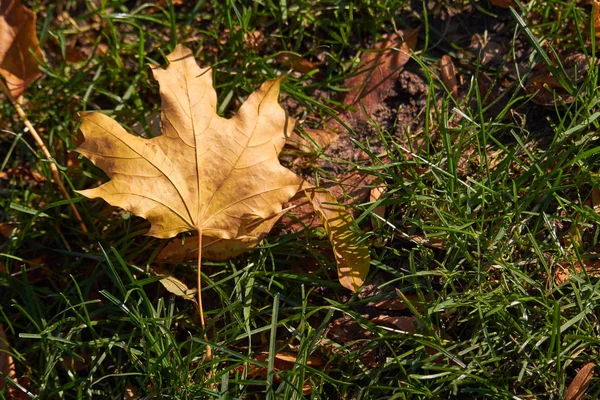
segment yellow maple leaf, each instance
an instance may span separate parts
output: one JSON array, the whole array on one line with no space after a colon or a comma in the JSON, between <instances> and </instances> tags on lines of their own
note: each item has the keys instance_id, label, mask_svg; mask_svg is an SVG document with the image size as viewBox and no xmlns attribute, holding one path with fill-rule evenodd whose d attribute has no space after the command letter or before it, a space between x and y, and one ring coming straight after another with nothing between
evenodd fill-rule
<instances>
[{"instance_id":1,"label":"yellow maple leaf","mask_svg":"<svg viewBox=\"0 0 600 400\"><path fill-rule=\"evenodd\" d=\"M269 80L250 96L232 119L225 119L216 114L217 96L213 87L211 69L198 67L189 49L179 45L168 57L170 64L166 69L155 67L152 72L159 83L162 102L162 135L151 140L130 135L116 121L101 113L84 114L81 127L84 141L77 150L106 172L111 180L97 188L79 191L89 198L101 197L111 204L127 210L150 221L151 228L148 234L160 238L170 238L181 232L194 230L203 235L226 239L242 236L247 226L257 220L267 218L281 211L283 203L290 199L299 189L302 179L279 164L278 155L294 125L294 120L288 117L278 102L280 79Z\"/></svg>"},{"instance_id":2,"label":"yellow maple leaf","mask_svg":"<svg viewBox=\"0 0 600 400\"><path fill-rule=\"evenodd\" d=\"M106 172L111 180L97 188L78 191L89 198L99 198L149 220L151 224L149 235L161 238L171 238L181 232L194 231L198 232L196 245L183 248L185 254L196 251L200 267L204 240L209 243L214 257L222 258L229 253L237 254L257 244L261 235L269 231L280 216L282 205L302 188L304 181L279 163L278 156L294 127L295 120L287 115L278 102L281 79L268 80L246 100L234 117L228 120L217 115L217 96L213 87L210 67L202 69L195 63L190 50L178 45L167 57L170 63L166 69L154 67L152 72L159 83L162 102L162 135L151 140L131 135L113 119L101 113L84 113L80 129L84 140L77 150ZM368 271L368 249L355 243L359 239L348 230L353 218L340 207L321 206L319 201L312 202L326 225L336 256L341 284L356 292ZM170 252L177 254L182 251L179 246ZM320 190L318 198L326 196Z\"/></svg>"}]
</instances>

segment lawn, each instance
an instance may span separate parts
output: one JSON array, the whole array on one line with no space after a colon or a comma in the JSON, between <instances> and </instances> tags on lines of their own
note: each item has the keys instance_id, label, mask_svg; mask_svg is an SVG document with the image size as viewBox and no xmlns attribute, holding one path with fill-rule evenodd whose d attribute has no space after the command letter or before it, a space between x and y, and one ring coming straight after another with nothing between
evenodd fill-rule
<instances>
[{"instance_id":1,"label":"lawn","mask_svg":"<svg viewBox=\"0 0 600 400\"><path fill-rule=\"evenodd\" d=\"M29 84L19 101L0 93L0 332L0 399L136 399L141 398L210 399L599 399L600 380L592 375L600 354L600 257L600 121L596 25L600 36L600 16L594 17L596 2L469 0L435 1L264 1L22 0L37 15L36 30L42 52L39 77ZM279 157L281 164L314 185L328 189L353 217L352 237L370 253L370 270L363 285L354 293L338 281L335 245L312 211L298 201L285 204L285 214L254 248L234 257L203 257L202 271L203 324L194 298L165 285L165 276L194 293L198 263L194 255L165 256L167 247L194 239L182 232L172 241L148 236L149 221L99 199L90 199L75 192L108 182L107 174L73 150L83 142L79 128L85 112L96 111L114 118L129 132L149 139L160 134L161 95L151 70L167 66L167 55L181 44L191 49L200 67L211 67L219 115L230 119L264 81L283 76L279 103L298 124ZM32 127L46 144L50 158L32 135ZM56 182L57 172L69 198Z\"/></svg>"}]
</instances>

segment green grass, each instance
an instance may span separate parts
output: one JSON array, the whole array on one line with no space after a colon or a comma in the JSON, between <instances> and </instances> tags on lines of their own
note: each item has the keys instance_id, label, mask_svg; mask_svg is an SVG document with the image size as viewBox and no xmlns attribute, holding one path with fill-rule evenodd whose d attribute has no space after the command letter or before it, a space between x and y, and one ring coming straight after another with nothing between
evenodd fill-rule
<instances>
[{"instance_id":1,"label":"green grass","mask_svg":"<svg viewBox=\"0 0 600 400\"><path fill-rule=\"evenodd\" d=\"M0 173L22 168L39 173L45 181L17 171L0 180L0 222L16 228L10 237L0 243L0 321L5 328L20 385L25 377L29 397L43 399L122 399L128 389L138 398L286 398L303 398L303 386L311 386L311 399L440 399L444 398L527 399L561 399L580 366L598 361L600 288L594 271L574 271L579 262L598 259L599 217L591 202L593 191L600 190L598 133L600 97L589 6L573 1L532 1L511 12L482 1L439 2L434 9L409 1L371 1L189 2L184 6L157 7L150 1L64 1L25 1L38 15L38 36L47 56L42 75L25 93L27 115L46 141L55 160L44 160L8 101L1 101ZM349 135L370 156L363 162L349 162L318 151L305 164L303 171L326 183L336 177L317 163L322 159L376 177L388 190L377 202L354 205L365 242L371 246L370 290L355 296L340 286L325 235L318 229L268 236L256 250L228 262L203 264L207 333L215 358L204 360L205 343L194 303L167 293L149 269L165 242L145 236L148 222L110 207L104 202L72 196L90 232L83 234L52 179L48 162L57 162L67 188L93 187L107 178L87 160L67 155L75 147L79 111L100 110L147 136L160 104L148 64L165 64L165 56L179 42L192 48L200 64L213 66L220 113L229 117L261 82L288 71L276 58L283 52L293 52L312 61L321 60L320 74L290 74L283 85L284 100L306 127L317 127L338 108L337 96L356 62L359 49L370 47L388 32L421 25L419 43L409 67L424 78L426 107L417 130L395 123L383 127L375 117L368 124L386 155L373 152L358 131ZM468 42L452 42L435 14L448 7L463 11L452 22L482 34L498 19L511 28L501 67L488 67L464 56ZM575 99L568 105L537 106L523 90L534 64L560 60L577 51L589 57L589 70L582 82L573 82L565 65L546 65ZM517 78L504 87L501 98L479 90L482 74L503 81L502 66L511 67L519 45L529 49ZM452 55L464 80L461 99L455 101L438 80L438 59L445 53ZM378 314L415 318L419 326L413 334L372 321ZM93 55L88 61L69 63L63 57L74 38ZM195 273L193 262L161 265L192 286ZM381 311L372 302L401 297L409 303L403 311ZM274 355L283 352L298 354L292 368L280 370ZM376 205L386 206L386 218L371 229L371 213ZM586 394L589 399L600 398L600 379L594 378ZM560 284L553 278L560 265L571 271L570 278ZM321 366L308 363L312 356L323 360ZM443 242L443 248L428 245L426 240ZM258 30L256 46L248 40ZM0 398L9 398L5 387Z\"/></svg>"}]
</instances>

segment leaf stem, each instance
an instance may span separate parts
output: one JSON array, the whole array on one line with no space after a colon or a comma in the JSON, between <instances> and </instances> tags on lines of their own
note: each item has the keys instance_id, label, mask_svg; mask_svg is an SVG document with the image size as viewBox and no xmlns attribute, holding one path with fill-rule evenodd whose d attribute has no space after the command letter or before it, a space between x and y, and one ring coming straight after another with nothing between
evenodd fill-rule
<instances>
[{"instance_id":1,"label":"leaf stem","mask_svg":"<svg viewBox=\"0 0 600 400\"><path fill-rule=\"evenodd\" d=\"M61 180L59 171L56 165L52 160L53 158L48 149L32 124L29 120L25 112L15 98L11 95L9 90L4 81L0 79L0 89L9 100L19 115L35 141L38 147L49 162L49 164L54 180L65 199L70 200L71 198ZM82 218L74 204L70 203L70 207L75 217L79 222L81 230L87 234L88 230L82 219Z\"/></svg>"},{"instance_id":2,"label":"leaf stem","mask_svg":"<svg viewBox=\"0 0 600 400\"><path fill-rule=\"evenodd\" d=\"M204 316L202 299L201 290L201 265L202 257L201 259L202 249L202 230L198 230L198 270L197 274L198 296L198 303L201 326L204 333L204 339L208 342L206 327ZM207 342L206 347L206 360L212 360L212 351L210 347Z\"/></svg>"}]
</instances>

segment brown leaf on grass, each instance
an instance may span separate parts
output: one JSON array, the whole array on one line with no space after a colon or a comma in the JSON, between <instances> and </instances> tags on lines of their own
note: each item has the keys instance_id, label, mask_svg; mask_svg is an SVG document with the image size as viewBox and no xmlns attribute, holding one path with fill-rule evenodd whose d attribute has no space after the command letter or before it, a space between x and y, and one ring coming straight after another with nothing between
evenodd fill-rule
<instances>
[{"instance_id":1,"label":"brown leaf on grass","mask_svg":"<svg viewBox=\"0 0 600 400\"><path fill-rule=\"evenodd\" d=\"M288 371L293 370L298 358L298 354L293 352L286 352L282 351L275 354L273 371L276 373L282 371ZM255 364L248 365L248 376L251 378L266 378L268 374L268 369ZM315 369L321 369L323 366L323 362L321 358L317 356L310 355L304 364ZM262 352L257 354L254 359L258 362L264 363L268 362L269 356L269 352ZM303 394L307 395L311 393L312 387L307 379L303 386ZM230 373L238 372L239 374L243 373L244 366L242 365L230 371ZM273 378L277 382L281 382L281 380L277 375Z\"/></svg>"},{"instance_id":2,"label":"brown leaf on grass","mask_svg":"<svg viewBox=\"0 0 600 400\"><path fill-rule=\"evenodd\" d=\"M16 98L22 95L27 85L41 75L37 58L43 58L35 30L36 24L36 18L33 12L21 4L20 0L0 0L0 73L5 79L11 95Z\"/></svg>"},{"instance_id":3,"label":"brown leaf on grass","mask_svg":"<svg viewBox=\"0 0 600 400\"><path fill-rule=\"evenodd\" d=\"M423 308L423 304L419 296L412 294L403 295L404 298L398 296L378 301L379 302L369 303L369 306L375 307L383 310L392 311L399 311L408 310L409 308L405 300L409 301L411 304L417 311L422 312ZM432 302L427 296L425 299L426 302Z\"/></svg>"},{"instance_id":4,"label":"brown leaf on grass","mask_svg":"<svg viewBox=\"0 0 600 400\"><path fill-rule=\"evenodd\" d=\"M313 206L316 213L320 218L324 226L329 239L332 245L338 270L338 277L341 284L346 288L354 292L356 292L364 282L369 270L370 262L370 257L369 250L366 245L359 243L359 237L351 228L353 221L352 216L346 211L344 206L338 204L336 198L326 190L316 188L314 189L307 189L304 191L307 197Z\"/></svg>"},{"instance_id":5,"label":"brown leaf on grass","mask_svg":"<svg viewBox=\"0 0 600 400\"><path fill-rule=\"evenodd\" d=\"M17 377L15 364L12 356L10 352L10 348L4 328L3 324L0 322L0 392L7 386L8 399L15 400L23 400L29 398L24 392L14 385L10 384L7 385L5 376L7 377L16 383L19 383ZM27 380L23 379L20 384L25 386Z\"/></svg>"},{"instance_id":6,"label":"brown leaf on grass","mask_svg":"<svg viewBox=\"0 0 600 400\"><path fill-rule=\"evenodd\" d=\"M515 4L514 0L489 0L492 5L503 8L516 7L516 2Z\"/></svg>"},{"instance_id":7,"label":"brown leaf on grass","mask_svg":"<svg viewBox=\"0 0 600 400\"><path fill-rule=\"evenodd\" d=\"M283 64L287 67L295 71L303 74L307 74L313 71L319 67L320 63L315 63L308 60L294 53L290 52L283 52L277 56L277 61Z\"/></svg>"},{"instance_id":8,"label":"brown leaf on grass","mask_svg":"<svg viewBox=\"0 0 600 400\"><path fill-rule=\"evenodd\" d=\"M376 324L381 325L392 327L401 331L409 333L417 333L416 327L421 326L417 318L413 316L397 316L379 315L371 319L371 323L372 322Z\"/></svg>"},{"instance_id":9,"label":"brown leaf on grass","mask_svg":"<svg viewBox=\"0 0 600 400\"><path fill-rule=\"evenodd\" d=\"M372 210L372 213L380 218L375 217L371 217L371 225L374 229L377 227L381 220L385 220L386 207L381 205L376 207ZM379 187L373 187L370 191L369 201L374 202L378 201L383 194L387 191L385 187L377 186Z\"/></svg>"},{"instance_id":10,"label":"brown leaf on grass","mask_svg":"<svg viewBox=\"0 0 600 400\"><path fill-rule=\"evenodd\" d=\"M168 5L168 0L157 0L157 5L161 6L162 7L167 7ZM184 0L171 0L171 3L174 5L182 5L184 4Z\"/></svg>"},{"instance_id":11,"label":"brown leaf on grass","mask_svg":"<svg viewBox=\"0 0 600 400\"><path fill-rule=\"evenodd\" d=\"M592 362L583 366L579 371L569 386L567 392L565 396L565 400L580 400L584 397L587 390L594 375L593 370L596 364Z\"/></svg>"},{"instance_id":12,"label":"brown leaf on grass","mask_svg":"<svg viewBox=\"0 0 600 400\"><path fill-rule=\"evenodd\" d=\"M356 75L350 77L344 82L344 86L351 90L343 97L343 104L352 108L343 112L339 118L352 127L359 121L368 119L382 104L390 89L395 83L404 66L411 59L411 52L416 46L419 29L408 29L403 32L402 37L397 34L387 35L384 40L376 44L372 51L364 52L360 59L361 63L358 68ZM335 131L338 127L333 126Z\"/></svg>"},{"instance_id":13,"label":"brown leaf on grass","mask_svg":"<svg viewBox=\"0 0 600 400\"><path fill-rule=\"evenodd\" d=\"M367 175L357 171L352 171L340 177L336 182L322 185L337 199L338 203L347 205L356 204L365 201L369 193L369 186L375 182L376 178L372 175ZM285 206L291 209L290 213L294 217L284 216L280 221L286 231L293 232L299 232L307 228L312 228L321 225L320 219L316 216L314 208L303 191L299 191Z\"/></svg>"},{"instance_id":14,"label":"brown leaf on grass","mask_svg":"<svg viewBox=\"0 0 600 400\"><path fill-rule=\"evenodd\" d=\"M554 273L554 280L556 284L561 284L570 279L573 273L579 274L585 271L589 275L595 277L600 276L600 259L596 253L590 253L584 259L583 256L580 263L577 259L571 263L568 262L564 262L556 266Z\"/></svg>"},{"instance_id":15,"label":"brown leaf on grass","mask_svg":"<svg viewBox=\"0 0 600 400\"><path fill-rule=\"evenodd\" d=\"M441 79L446 89L451 93L453 98L456 99L458 98L458 85L455 68L452 59L449 55L443 55L440 60L440 71Z\"/></svg>"},{"instance_id":16,"label":"brown leaf on grass","mask_svg":"<svg viewBox=\"0 0 600 400\"><path fill-rule=\"evenodd\" d=\"M279 164L278 155L296 121L288 117L277 101L281 79L267 81L251 95L232 119L225 119L216 114L216 93L212 85L212 76L210 68L199 69L189 49L179 45L168 57L170 64L166 69L155 67L153 72L161 87L163 135L148 140L128 134L116 121L101 113L85 113L81 127L85 141L76 149L106 172L112 180L97 188L79 191L89 198L101 197L111 204L125 209L152 222L148 235L163 238L170 238L181 232L196 231L203 235L224 239L231 239L244 236L248 227L258 220L265 219L280 212L283 203L291 198L300 187L303 180Z\"/></svg>"},{"instance_id":17,"label":"brown leaf on grass","mask_svg":"<svg viewBox=\"0 0 600 400\"><path fill-rule=\"evenodd\" d=\"M159 281L164 288L171 293L179 297L195 302L195 295L197 291L196 289L190 289L185 283L174 277L167 271L161 268L155 266L150 268L150 272L154 275L159 276L164 276Z\"/></svg>"},{"instance_id":18,"label":"brown leaf on grass","mask_svg":"<svg viewBox=\"0 0 600 400\"><path fill-rule=\"evenodd\" d=\"M544 63L538 63L533 69L532 74L529 79L529 82L525 89L527 93L533 95L532 102L541 106L552 107L556 104L565 105L572 103L575 99L550 72ZM583 81L589 69L589 59L583 53L573 53L566 57L562 62L562 66L566 72L566 76L575 84Z\"/></svg>"}]
</instances>

